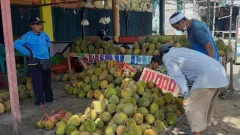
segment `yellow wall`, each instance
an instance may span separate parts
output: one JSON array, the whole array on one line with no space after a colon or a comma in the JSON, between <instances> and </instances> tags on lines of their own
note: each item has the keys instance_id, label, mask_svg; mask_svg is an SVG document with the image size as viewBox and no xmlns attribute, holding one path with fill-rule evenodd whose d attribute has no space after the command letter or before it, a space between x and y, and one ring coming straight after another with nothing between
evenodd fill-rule
<instances>
[{"instance_id":1,"label":"yellow wall","mask_svg":"<svg viewBox=\"0 0 240 135\"><path fill-rule=\"evenodd\" d=\"M53 30L52 15L52 11L51 6L42 6L44 7L40 7L40 16L42 20L46 22L46 23L43 24L44 30L48 35L51 41L54 41ZM51 0L40 0L41 4L44 4L51 3ZM43 2L46 1L46 3Z\"/></svg>"}]
</instances>

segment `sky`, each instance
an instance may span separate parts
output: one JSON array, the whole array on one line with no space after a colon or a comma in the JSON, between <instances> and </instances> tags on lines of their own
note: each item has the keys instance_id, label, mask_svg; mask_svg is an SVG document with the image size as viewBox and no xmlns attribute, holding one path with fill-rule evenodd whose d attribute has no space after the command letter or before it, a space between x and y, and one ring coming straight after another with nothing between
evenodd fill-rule
<instances>
[{"instance_id":1,"label":"sky","mask_svg":"<svg viewBox=\"0 0 240 135\"><path fill-rule=\"evenodd\" d=\"M240 6L240 0L234 0L234 5L236 6ZM231 4L231 0L227 0L227 5L230 5Z\"/></svg>"}]
</instances>

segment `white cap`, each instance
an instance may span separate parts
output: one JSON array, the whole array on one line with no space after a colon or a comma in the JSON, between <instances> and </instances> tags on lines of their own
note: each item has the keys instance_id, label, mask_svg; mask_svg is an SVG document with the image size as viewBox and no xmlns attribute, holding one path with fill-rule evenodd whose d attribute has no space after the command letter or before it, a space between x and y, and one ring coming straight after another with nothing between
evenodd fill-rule
<instances>
[{"instance_id":1,"label":"white cap","mask_svg":"<svg viewBox=\"0 0 240 135\"><path fill-rule=\"evenodd\" d=\"M170 24L174 24L178 22L184 18L185 17L183 13L179 13L178 15L170 19L169 20Z\"/></svg>"}]
</instances>

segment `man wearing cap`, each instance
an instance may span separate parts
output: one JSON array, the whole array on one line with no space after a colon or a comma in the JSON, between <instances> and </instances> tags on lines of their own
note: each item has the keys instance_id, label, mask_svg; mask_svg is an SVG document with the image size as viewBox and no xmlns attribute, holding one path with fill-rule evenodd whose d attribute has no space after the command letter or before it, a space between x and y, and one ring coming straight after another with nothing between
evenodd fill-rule
<instances>
[{"instance_id":1,"label":"man wearing cap","mask_svg":"<svg viewBox=\"0 0 240 135\"><path fill-rule=\"evenodd\" d=\"M49 48L50 46L50 40L48 36L45 32L42 31L44 21L42 21L37 17L35 17L30 19L31 31L28 32L14 42L14 46L16 50L17 50L23 54L29 56L28 68L32 81L33 88L35 96L35 104L39 107L41 103L44 104L44 101L49 102L56 102L53 98L53 94L51 86L51 70L43 71L40 67L39 69L38 62L34 61L37 60L50 60Z\"/></svg>"},{"instance_id":2,"label":"man wearing cap","mask_svg":"<svg viewBox=\"0 0 240 135\"><path fill-rule=\"evenodd\" d=\"M219 90L229 84L225 71L222 65L217 61L200 52L186 48L175 48L168 44L163 44L160 48L160 55L156 56L157 55L153 56L151 64L152 64L154 68L157 68L159 64L164 64L167 70L169 75L176 83L180 89L180 93L184 98L184 103L185 113L189 123L191 130L194 135L200 135L200 132L204 130L209 126L211 126L212 117L215 103L219 93ZM191 90L189 90L187 83L187 79L193 82Z\"/></svg>"},{"instance_id":3,"label":"man wearing cap","mask_svg":"<svg viewBox=\"0 0 240 135\"><path fill-rule=\"evenodd\" d=\"M187 32L190 43L191 49L201 52L219 61L219 56L215 41L214 40L212 36L210 30L209 32L208 26L204 23L198 20L193 19L191 20L187 18L182 14L184 13L174 13L169 19L171 26L177 30L184 32Z\"/></svg>"}]
</instances>

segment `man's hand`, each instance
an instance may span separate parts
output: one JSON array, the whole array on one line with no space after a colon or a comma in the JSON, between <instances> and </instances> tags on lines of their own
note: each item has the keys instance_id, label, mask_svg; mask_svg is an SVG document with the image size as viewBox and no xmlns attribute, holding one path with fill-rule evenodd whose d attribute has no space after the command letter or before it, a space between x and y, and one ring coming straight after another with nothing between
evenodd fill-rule
<instances>
[{"instance_id":1,"label":"man's hand","mask_svg":"<svg viewBox=\"0 0 240 135\"><path fill-rule=\"evenodd\" d=\"M134 82L135 81L139 81L140 78L143 71L143 69L141 69L137 71L133 77Z\"/></svg>"},{"instance_id":2,"label":"man's hand","mask_svg":"<svg viewBox=\"0 0 240 135\"><path fill-rule=\"evenodd\" d=\"M189 95L189 92L185 92L181 91L180 90L179 97L181 97L185 100Z\"/></svg>"},{"instance_id":3,"label":"man's hand","mask_svg":"<svg viewBox=\"0 0 240 135\"><path fill-rule=\"evenodd\" d=\"M148 65L148 68L154 70L153 65L152 63Z\"/></svg>"},{"instance_id":4,"label":"man's hand","mask_svg":"<svg viewBox=\"0 0 240 135\"><path fill-rule=\"evenodd\" d=\"M204 48L206 49L207 55L215 59L216 59L214 52L214 50L211 43L210 42L206 42L208 43L204 44Z\"/></svg>"},{"instance_id":5,"label":"man's hand","mask_svg":"<svg viewBox=\"0 0 240 135\"><path fill-rule=\"evenodd\" d=\"M183 108L185 112L186 110L186 104L185 106L186 103L184 99L183 101Z\"/></svg>"}]
</instances>

